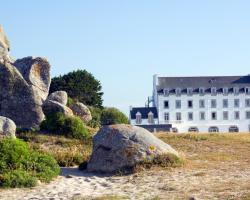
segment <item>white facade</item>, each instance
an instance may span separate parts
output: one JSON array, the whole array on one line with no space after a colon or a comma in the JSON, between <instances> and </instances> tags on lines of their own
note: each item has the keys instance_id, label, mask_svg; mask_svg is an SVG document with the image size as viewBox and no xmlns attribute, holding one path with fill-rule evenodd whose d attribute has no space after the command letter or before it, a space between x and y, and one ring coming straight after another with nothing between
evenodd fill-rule
<instances>
[{"instance_id":1,"label":"white facade","mask_svg":"<svg viewBox=\"0 0 250 200\"><path fill-rule=\"evenodd\" d=\"M154 118L154 122L153 123L149 123L149 120L147 119L143 119L142 118L141 123L137 123L136 119L130 119L130 124L133 125L149 125L158 124L158 119L156 118Z\"/></svg>"},{"instance_id":2,"label":"white facade","mask_svg":"<svg viewBox=\"0 0 250 200\"><path fill-rule=\"evenodd\" d=\"M187 93L178 93L178 88L175 88L175 92L170 93L166 92L160 93L157 91L158 77L154 75L153 95L154 101L154 105L157 109L158 113L159 124L172 124L172 127L177 129L181 133L190 131L196 129L200 132L212 132L211 128L217 127L219 132L229 132L229 128L237 127L240 132L249 132L250 128L250 95L249 90L238 92L231 91L227 92L227 87L224 92L217 92L218 86L213 94L213 87L210 92L195 92L188 94L188 87L187 89ZM199 83L197 83L198 88L199 88ZM195 88L190 88L191 90Z\"/></svg>"}]
</instances>

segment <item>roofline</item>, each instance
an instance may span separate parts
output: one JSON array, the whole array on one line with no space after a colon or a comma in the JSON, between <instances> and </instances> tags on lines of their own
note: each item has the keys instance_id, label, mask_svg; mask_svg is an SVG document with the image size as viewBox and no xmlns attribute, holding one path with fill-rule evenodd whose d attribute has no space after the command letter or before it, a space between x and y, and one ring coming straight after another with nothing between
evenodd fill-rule
<instances>
[{"instance_id":1,"label":"roofline","mask_svg":"<svg viewBox=\"0 0 250 200\"><path fill-rule=\"evenodd\" d=\"M216 75L200 76L173 76L169 75L165 76L166 75L161 75L157 74L157 77L160 78L190 78L199 77L203 78L208 77L239 77L250 76L250 74L244 75Z\"/></svg>"}]
</instances>

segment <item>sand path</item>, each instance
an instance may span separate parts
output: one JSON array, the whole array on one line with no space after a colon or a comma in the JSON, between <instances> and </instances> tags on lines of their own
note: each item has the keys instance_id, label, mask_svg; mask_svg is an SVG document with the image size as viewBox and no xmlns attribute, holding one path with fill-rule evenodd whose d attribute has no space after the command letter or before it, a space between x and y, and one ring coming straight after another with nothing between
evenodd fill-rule
<instances>
[{"instance_id":1,"label":"sand path","mask_svg":"<svg viewBox=\"0 0 250 200\"><path fill-rule=\"evenodd\" d=\"M222 199L222 197L231 197L231 199L240 199L240 197L250 191L250 169L246 169L244 170L235 168L233 171L229 172L225 169L203 170L182 169L164 170L151 170L128 176L103 176L79 171L77 168L62 168L62 174L58 178L47 185L43 184L31 189L16 189L0 190L0 200L66 200L74 198L83 197L87 199L91 199L91 197L96 197L106 195L112 195L125 196L129 199L150 199L157 197L160 199L188 199L193 196L197 199Z\"/></svg>"}]
</instances>

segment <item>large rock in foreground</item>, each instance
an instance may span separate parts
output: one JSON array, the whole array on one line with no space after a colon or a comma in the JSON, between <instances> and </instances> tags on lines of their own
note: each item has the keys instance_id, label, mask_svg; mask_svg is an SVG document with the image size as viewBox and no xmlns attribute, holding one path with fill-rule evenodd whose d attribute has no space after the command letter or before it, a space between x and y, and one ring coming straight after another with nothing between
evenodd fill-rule
<instances>
[{"instance_id":1,"label":"large rock in foreground","mask_svg":"<svg viewBox=\"0 0 250 200\"><path fill-rule=\"evenodd\" d=\"M178 156L178 152L177 152L169 145L165 143L156 137L151 133L144 129L139 127L128 125L113 125L104 127L93 137L93 152L90 159L87 167L88 171L93 172L99 172L110 173L129 168L133 167L137 164L141 162L146 160L150 160L154 157L163 154L170 153Z\"/></svg>"},{"instance_id":2,"label":"large rock in foreground","mask_svg":"<svg viewBox=\"0 0 250 200\"><path fill-rule=\"evenodd\" d=\"M92 121L92 116L90 111L87 106L82 103L78 102L70 106L71 110L73 111L74 115L78 116L84 123L88 123L91 119Z\"/></svg>"},{"instance_id":3,"label":"large rock in foreground","mask_svg":"<svg viewBox=\"0 0 250 200\"><path fill-rule=\"evenodd\" d=\"M10 48L9 42L1 26L0 27L0 115L5 116L13 120L18 127L23 128L38 128L44 117L42 110L42 105L48 94L51 80L50 73L50 65L45 58L35 57L28 57L20 59L13 63L9 57L8 52Z\"/></svg>"},{"instance_id":4,"label":"large rock in foreground","mask_svg":"<svg viewBox=\"0 0 250 200\"><path fill-rule=\"evenodd\" d=\"M50 66L46 59L40 58L32 58L28 58L30 62L26 62L27 58L25 58L26 65L22 64L21 59L13 65L9 63L1 64L0 62L0 115L5 116L13 120L18 127L27 128L39 128L40 123L44 119L44 115L42 111L42 106L44 99L46 99L48 93L50 82Z\"/></svg>"},{"instance_id":5,"label":"large rock in foreground","mask_svg":"<svg viewBox=\"0 0 250 200\"><path fill-rule=\"evenodd\" d=\"M1 116L0 117L0 136L3 137L7 137L5 136L15 138L16 129L16 125L15 124L11 119Z\"/></svg>"}]
</instances>

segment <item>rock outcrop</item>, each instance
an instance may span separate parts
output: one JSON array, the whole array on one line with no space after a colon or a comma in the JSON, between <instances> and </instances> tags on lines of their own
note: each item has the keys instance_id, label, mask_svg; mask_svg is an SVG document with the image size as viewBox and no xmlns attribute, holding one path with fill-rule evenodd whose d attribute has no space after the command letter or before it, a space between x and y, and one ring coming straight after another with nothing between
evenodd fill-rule
<instances>
[{"instance_id":1,"label":"rock outcrop","mask_svg":"<svg viewBox=\"0 0 250 200\"><path fill-rule=\"evenodd\" d=\"M42 98L43 102L47 98L51 81L50 72L50 65L46 59L45 58L35 57L27 57L25 58L16 60L14 64L14 65L19 71L28 84L32 87L32 89L37 91L38 95Z\"/></svg>"},{"instance_id":2,"label":"rock outcrop","mask_svg":"<svg viewBox=\"0 0 250 200\"><path fill-rule=\"evenodd\" d=\"M1 116L0 117L0 137L10 137L15 138L16 129L16 125L15 124L11 119Z\"/></svg>"},{"instance_id":3,"label":"rock outcrop","mask_svg":"<svg viewBox=\"0 0 250 200\"><path fill-rule=\"evenodd\" d=\"M72 110L68 107L56 101L48 100L46 100L43 105L43 111L45 115L49 115L51 113L59 112L63 113L66 117L70 117L74 115L73 114Z\"/></svg>"},{"instance_id":4,"label":"rock outcrop","mask_svg":"<svg viewBox=\"0 0 250 200\"><path fill-rule=\"evenodd\" d=\"M68 98L67 92L63 91L57 91L52 93L48 96L47 100L50 100L58 102L65 106L66 106Z\"/></svg>"},{"instance_id":5,"label":"rock outcrop","mask_svg":"<svg viewBox=\"0 0 250 200\"><path fill-rule=\"evenodd\" d=\"M20 59L13 63L4 61L5 62L0 62L0 115L7 117L13 120L18 127L25 128L38 128L41 122L44 118L44 115L42 111L42 105L48 94L51 79L50 76L50 65L46 59L38 57L36 58L30 57ZM9 44L5 35L2 34L0 29L0 48L4 49L6 53L9 48ZM1 54L0 57L1 60Z\"/></svg>"},{"instance_id":6,"label":"rock outcrop","mask_svg":"<svg viewBox=\"0 0 250 200\"><path fill-rule=\"evenodd\" d=\"M88 123L91 119L92 121L92 116L90 111L87 106L82 103L78 102L70 106L71 110L73 111L74 115L78 116L84 123Z\"/></svg>"},{"instance_id":7,"label":"rock outcrop","mask_svg":"<svg viewBox=\"0 0 250 200\"><path fill-rule=\"evenodd\" d=\"M169 145L165 143L156 137L151 133L144 129L139 127L128 125L113 125L109 126L106 126L99 130L99 132L94 136L93 141L93 152L90 159L87 167L88 171L93 172L99 172L110 173L129 168L133 167L137 164L141 162L147 160L151 160L155 156L163 154L170 153L178 156L178 152L177 152Z\"/></svg>"},{"instance_id":8,"label":"rock outcrop","mask_svg":"<svg viewBox=\"0 0 250 200\"><path fill-rule=\"evenodd\" d=\"M1 25L0 26L0 63L5 63L6 61L9 62L10 60L8 53L10 50L10 44L7 38Z\"/></svg>"}]
</instances>

